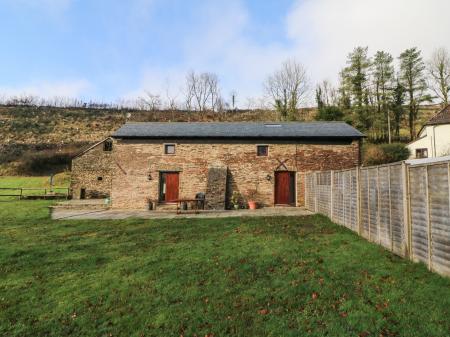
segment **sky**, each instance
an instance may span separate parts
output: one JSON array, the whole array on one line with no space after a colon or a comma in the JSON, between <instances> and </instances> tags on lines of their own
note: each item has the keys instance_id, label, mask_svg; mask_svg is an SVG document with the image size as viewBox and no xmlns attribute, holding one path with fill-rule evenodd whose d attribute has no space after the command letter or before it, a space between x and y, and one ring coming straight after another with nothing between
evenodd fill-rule
<instances>
[{"instance_id":1,"label":"sky","mask_svg":"<svg viewBox=\"0 0 450 337\"><path fill-rule=\"evenodd\" d=\"M243 106L247 98L263 96L263 81L287 59L294 59L305 65L312 87L324 78L336 83L338 71L345 65L347 54L357 45L368 46L371 54L383 49L397 57L404 49L416 46L422 49L424 58L429 58L433 50L439 47L450 49L450 0L195 0L0 0L0 96L30 94L45 97L62 96L109 102L119 99L133 99L146 91L182 100L186 72L215 72L219 77L224 98L228 98L232 90L237 93L238 105Z\"/></svg>"}]
</instances>

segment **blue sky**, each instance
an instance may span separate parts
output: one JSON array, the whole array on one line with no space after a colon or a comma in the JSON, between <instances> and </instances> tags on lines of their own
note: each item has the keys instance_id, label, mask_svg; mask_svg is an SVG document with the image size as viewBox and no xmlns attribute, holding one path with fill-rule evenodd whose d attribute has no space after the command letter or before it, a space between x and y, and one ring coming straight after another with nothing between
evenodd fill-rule
<instances>
[{"instance_id":1,"label":"blue sky","mask_svg":"<svg viewBox=\"0 0 450 337\"><path fill-rule=\"evenodd\" d=\"M275 0L267 1L247 0L192 0L0 0L0 96L27 93L50 97L57 95L109 101L138 96L145 90L164 95L168 93L181 99L185 74L190 70L216 72L220 77L224 97L236 89L241 106L247 97L258 97L263 94L262 83L268 74L278 67L286 58L295 58L306 66L312 84L323 79L335 80L337 72L345 63L346 54L358 44L369 45L372 51L384 49L396 55L404 48L417 45L424 50L424 56L430 54L433 48L442 46L449 47L450 25L446 16L450 11L447 0Z\"/></svg>"}]
</instances>

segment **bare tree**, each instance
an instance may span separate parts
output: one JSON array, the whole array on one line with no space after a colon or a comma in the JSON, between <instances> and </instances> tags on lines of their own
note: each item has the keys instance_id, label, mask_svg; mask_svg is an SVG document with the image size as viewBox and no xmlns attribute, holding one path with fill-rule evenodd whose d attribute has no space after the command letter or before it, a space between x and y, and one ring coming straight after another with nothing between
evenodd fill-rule
<instances>
[{"instance_id":1,"label":"bare tree","mask_svg":"<svg viewBox=\"0 0 450 337\"><path fill-rule=\"evenodd\" d=\"M450 56L448 51L444 48L440 48L435 50L427 66L428 70L430 83L429 85L445 106L449 104L448 96L450 91Z\"/></svg>"},{"instance_id":2,"label":"bare tree","mask_svg":"<svg viewBox=\"0 0 450 337\"><path fill-rule=\"evenodd\" d=\"M178 100L179 91L176 93L172 93L170 89L170 84L168 80L166 80L166 82L165 87L166 85L165 92L165 100L166 100L165 104L165 108L173 112L178 110L178 103L177 98Z\"/></svg>"},{"instance_id":3,"label":"bare tree","mask_svg":"<svg viewBox=\"0 0 450 337\"><path fill-rule=\"evenodd\" d=\"M202 112L209 110L216 111L219 105L218 103L222 100L220 93L220 89L218 76L215 74L206 72L198 74L191 70L186 77L186 90L185 95L186 106L188 110L196 110Z\"/></svg>"},{"instance_id":4,"label":"bare tree","mask_svg":"<svg viewBox=\"0 0 450 337\"><path fill-rule=\"evenodd\" d=\"M291 120L295 118L295 114L301 102L305 97L309 90L309 81L307 77L306 71L302 64L299 63L294 60L288 60L283 63L282 67L273 74L268 77L265 83L265 88L266 92L271 99L273 105L280 114L280 118L284 120Z\"/></svg>"},{"instance_id":5,"label":"bare tree","mask_svg":"<svg viewBox=\"0 0 450 337\"><path fill-rule=\"evenodd\" d=\"M160 109L161 105L161 99L160 95L152 94L151 92L147 91L146 91L144 95L139 97L138 99L138 103L139 105L142 109L154 111Z\"/></svg>"},{"instance_id":6,"label":"bare tree","mask_svg":"<svg viewBox=\"0 0 450 337\"><path fill-rule=\"evenodd\" d=\"M205 81L207 82L207 86L210 93L209 97L210 103L210 107L212 111L219 111L223 110L223 100L221 96L219 84L219 80L217 75L212 73L205 73L201 75L205 75Z\"/></svg>"},{"instance_id":7,"label":"bare tree","mask_svg":"<svg viewBox=\"0 0 450 337\"><path fill-rule=\"evenodd\" d=\"M338 105L338 97L336 88L332 85L330 81L326 80L323 80L322 82L317 85L316 92L316 98L319 108L322 106L334 106Z\"/></svg>"}]
</instances>

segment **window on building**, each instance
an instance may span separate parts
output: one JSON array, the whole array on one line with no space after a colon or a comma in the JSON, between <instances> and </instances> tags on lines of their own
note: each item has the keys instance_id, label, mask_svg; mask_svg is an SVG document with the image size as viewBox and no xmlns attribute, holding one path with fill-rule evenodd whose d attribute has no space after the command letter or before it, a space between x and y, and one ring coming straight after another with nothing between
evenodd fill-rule
<instances>
[{"instance_id":1,"label":"window on building","mask_svg":"<svg viewBox=\"0 0 450 337\"><path fill-rule=\"evenodd\" d=\"M103 145L103 150L107 152L108 152L112 151L113 145L113 144L111 140L106 140Z\"/></svg>"},{"instance_id":2,"label":"window on building","mask_svg":"<svg viewBox=\"0 0 450 337\"><path fill-rule=\"evenodd\" d=\"M266 145L257 145L257 156L268 156L268 146Z\"/></svg>"},{"instance_id":3,"label":"window on building","mask_svg":"<svg viewBox=\"0 0 450 337\"><path fill-rule=\"evenodd\" d=\"M416 149L416 158L428 158L428 149L424 148L420 149Z\"/></svg>"},{"instance_id":4,"label":"window on building","mask_svg":"<svg viewBox=\"0 0 450 337\"><path fill-rule=\"evenodd\" d=\"M175 154L175 144L165 144L164 147L164 153L167 154L171 155Z\"/></svg>"}]
</instances>

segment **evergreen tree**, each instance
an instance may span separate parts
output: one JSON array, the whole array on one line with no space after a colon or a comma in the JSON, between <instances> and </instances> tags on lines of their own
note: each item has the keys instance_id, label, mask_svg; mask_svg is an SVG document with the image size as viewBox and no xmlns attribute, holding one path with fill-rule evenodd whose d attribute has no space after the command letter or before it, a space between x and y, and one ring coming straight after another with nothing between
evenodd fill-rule
<instances>
[{"instance_id":1,"label":"evergreen tree","mask_svg":"<svg viewBox=\"0 0 450 337\"><path fill-rule=\"evenodd\" d=\"M400 129L401 123L404 113L405 94L405 90L404 86L400 83L399 79L397 79L394 87L391 94L392 96L391 108L393 113L393 129L397 138L400 136Z\"/></svg>"},{"instance_id":2,"label":"evergreen tree","mask_svg":"<svg viewBox=\"0 0 450 337\"><path fill-rule=\"evenodd\" d=\"M391 120L389 110L389 102L391 97L390 92L392 89L392 85L394 74L393 58L390 54L383 51L378 51L374 57L372 67L372 74L374 93L376 108L376 119L379 123L378 128L382 136L385 136L385 132L387 129L389 142L391 144Z\"/></svg>"},{"instance_id":3,"label":"evergreen tree","mask_svg":"<svg viewBox=\"0 0 450 337\"><path fill-rule=\"evenodd\" d=\"M414 47L406 50L399 56L400 64L400 77L401 83L405 88L407 96L408 110L408 121L409 125L410 139L412 140L416 137L415 124L420 104L427 100L431 100L430 96L426 94L427 84L426 86L425 71L425 65L421 55L421 51Z\"/></svg>"},{"instance_id":4,"label":"evergreen tree","mask_svg":"<svg viewBox=\"0 0 450 337\"><path fill-rule=\"evenodd\" d=\"M342 74L344 77L344 81L351 86L349 87L353 105L355 110L358 127L364 129L368 130L371 126L369 113L370 113L369 103L370 99L369 94L369 72L371 65L371 61L368 55L368 47L356 47L353 52L348 55L347 65Z\"/></svg>"}]
</instances>

